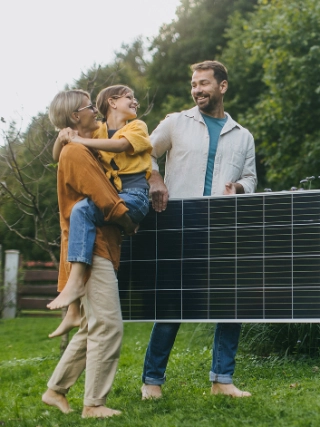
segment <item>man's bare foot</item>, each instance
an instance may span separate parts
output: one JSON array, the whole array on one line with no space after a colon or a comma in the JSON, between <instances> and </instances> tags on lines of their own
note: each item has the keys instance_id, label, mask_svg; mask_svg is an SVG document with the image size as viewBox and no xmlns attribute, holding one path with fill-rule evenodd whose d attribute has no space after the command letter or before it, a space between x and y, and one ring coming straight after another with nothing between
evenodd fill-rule
<instances>
[{"instance_id":1,"label":"man's bare foot","mask_svg":"<svg viewBox=\"0 0 320 427\"><path fill-rule=\"evenodd\" d=\"M47 306L49 309L54 310L69 306L72 303L78 299L80 299L85 293L85 287L83 286L74 286L71 284L69 284L69 280L61 293L50 303Z\"/></svg>"},{"instance_id":2,"label":"man's bare foot","mask_svg":"<svg viewBox=\"0 0 320 427\"><path fill-rule=\"evenodd\" d=\"M154 399L158 399L162 397L161 385L155 385L143 384L141 388L142 396L142 400Z\"/></svg>"},{"instance_id":3,"label":"man's bare foot","mask_svg":"<svg viewBox=\"0 0 320 427\"><path fill-rule=\"evenodd\" d=\"M88 406L84 406L82 414L82 418L108 418L117 415L121 415L121 411L116 410L112 409L102 406L93 406L95 407Z\"/></svg>"},{"instance_id":4,"label":"man's bare foot","mask_svg":"<svg viewBox=\"0 0 320 427\"><path fill-rule=\"evenodd\" d=\"M215 395L219 394L228 395L228 396L240 398L245 397L249 397L252 395L249 392L240 390L232 384L214 383L213 382L211 390L211 394Z\"/></svg>"},{"instance_id":5,"label":"man's bare foot","mask_svg":"<svg viewBox=\"0 0 320 427\"><path fill-rule=\"evenodd\" d=\"M68 311L66 315L58 327L55 331L48 335L50 339L51 338L57 337L63 335L67 333L74 328L80 326L81 317L79 316L75 318L70 315L68 315Z\"/></svg>"},{"instance_id":6,"label":"man's bare foot","mask_svg":"<svg viewBox=\"0 0 320 427\"><path fill-rule=\"evenodd\" d=\"M49 389L43 394L42 398L42 401L46 404L50 406L53 406L57 408L62 412L66 414L73 411L70 407L65 395L62 394L50 389Z\"/></svg>"}]
</instances>

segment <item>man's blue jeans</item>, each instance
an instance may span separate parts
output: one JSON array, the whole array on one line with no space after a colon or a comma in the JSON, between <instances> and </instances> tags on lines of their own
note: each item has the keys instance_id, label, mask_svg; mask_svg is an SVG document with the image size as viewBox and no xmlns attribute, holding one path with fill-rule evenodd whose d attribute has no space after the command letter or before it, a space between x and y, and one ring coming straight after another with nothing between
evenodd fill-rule
<instances>
[{"instance_id":1,"label":"man's blue jeans","mask_svg":"<svg viewBox=\"0 0 320 427\"><path fill-rule=\"evenodd\" d=\"M93 250L96 234L96 227L109 224L104 221L104 217L103 213L89 198L85 198L75 204L72 209L70 218L70 222L68 246L68 262L81 262L91 265ZM148 189L132 189L124 190L118 194L124 201L129 210L128 214L134 223L140 223L147 214L149 210Z\"/></svg>"},{"instance_id":2,"label":"man's blue jeans","mask_svg":"<svg viewBox=\"0 0 320 427\"><path fill-rule=\"evenodd\" d=\"M143 383L153 385L160 385L164 383L166 378L165 373L170 353L181 323L155 323L151 335L145 358L142 379ZM241 328L241 324L237 323L218 323L216 327L213 348L212 366L209 376L210 381L227 384L231 384L235 366L235 358L238 346Z\"/></svg>"}]
</instances>

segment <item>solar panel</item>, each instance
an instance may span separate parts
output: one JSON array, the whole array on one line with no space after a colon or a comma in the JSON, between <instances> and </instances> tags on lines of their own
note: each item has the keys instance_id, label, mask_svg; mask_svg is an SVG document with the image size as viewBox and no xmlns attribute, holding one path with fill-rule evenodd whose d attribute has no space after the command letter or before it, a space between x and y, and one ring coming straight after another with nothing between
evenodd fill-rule
<instances>
[{"instance_id":1,"label":"solar panel","mask_svg":"<svg viewBox=\"0 0 320 427\"><path fill-rule=\"evenodd\" d=\"M170 200L166 211L157 214L152 208L143 222L137 235L124 240L118 279L124 321L209 322L234 322L318 322L320 318L320 190L248 194L242 195Z\"/></svg>"}]
</instances>

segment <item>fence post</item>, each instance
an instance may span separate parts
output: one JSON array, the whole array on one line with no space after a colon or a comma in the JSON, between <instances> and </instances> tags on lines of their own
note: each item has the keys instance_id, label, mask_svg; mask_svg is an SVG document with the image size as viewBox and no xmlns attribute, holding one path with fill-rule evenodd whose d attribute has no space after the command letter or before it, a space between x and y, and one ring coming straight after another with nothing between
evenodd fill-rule
<instances>
[{"instance_id":1,"label":"fence post","mask_svg":"<svg viewBox=\"0 0 320 427\"><path fill-rule=\"evenodd\" d=\"M19 259L19 250L6 250L5 253L4 281L4 292L3 297L4 307L2 315L3 319L15 318L16 314L17 294L18 281Z\"/></svg>"},{"instance_id":2,"label":"fence post","mask_svg":"<svg viewBox=\"0 0 320 427\"><path fill-rule=\"evenodd\" d=\"M3 301L3 278L2 261L2 246L0 243L0 318L2 317Z\"/></svg>"}]
</instances>

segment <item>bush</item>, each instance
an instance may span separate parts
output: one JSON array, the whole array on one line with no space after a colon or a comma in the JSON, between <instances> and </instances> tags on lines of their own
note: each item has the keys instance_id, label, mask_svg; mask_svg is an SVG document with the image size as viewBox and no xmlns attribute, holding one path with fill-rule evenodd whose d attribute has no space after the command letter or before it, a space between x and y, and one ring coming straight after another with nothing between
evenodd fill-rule
<instances>
[{"instance_id":1,"label":"bush","mask_svg":"<svg viewBox=\"0 0 320 427\"><path fill-rule=\"evenodd\" d=\"M276 354L280 356L295 355L306 355L314 357L320 354L319 350L320 328L320 324L298 323L258 323L256 324L244 324L242 331L242 345L245 350L251 353L262 356L268 356L271 354Z\"/></svg>"}]
</instances>

